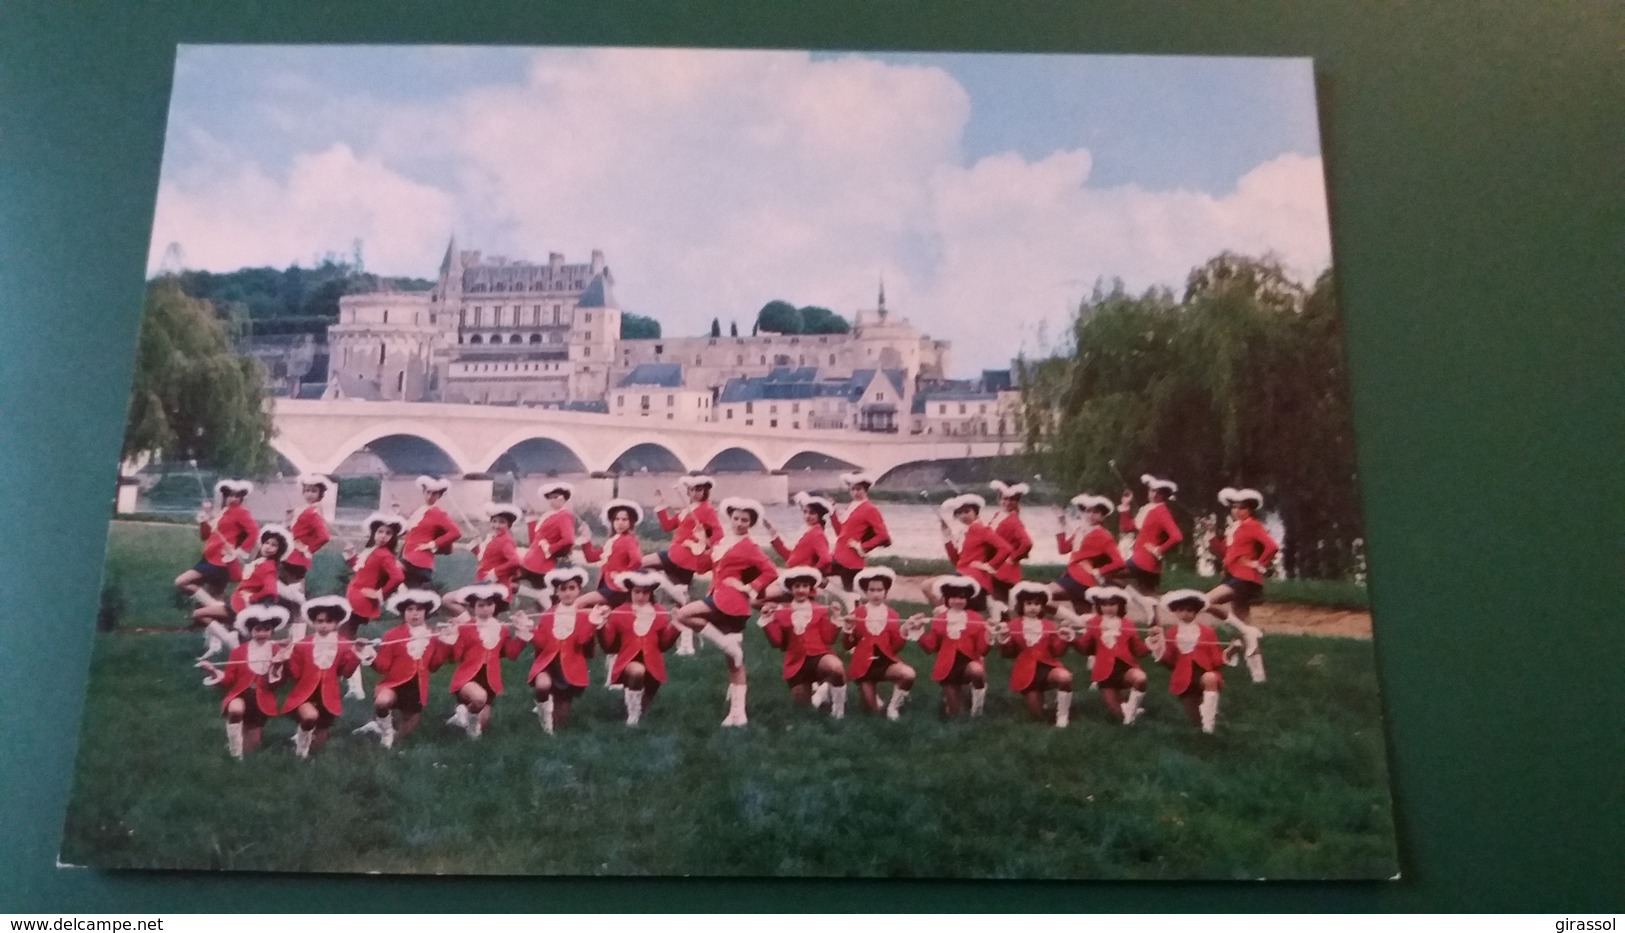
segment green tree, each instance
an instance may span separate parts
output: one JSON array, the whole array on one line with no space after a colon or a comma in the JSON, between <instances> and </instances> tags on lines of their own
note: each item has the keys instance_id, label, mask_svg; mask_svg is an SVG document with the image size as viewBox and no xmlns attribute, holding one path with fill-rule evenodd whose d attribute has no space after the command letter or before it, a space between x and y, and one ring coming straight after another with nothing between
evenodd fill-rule
<instances>
[{"instance_id":1,"label":"green tree","mask_svg":"<svg viewBox=\"0 0 1625 933\"><path fill-rule=\"evenodd\" d=\"M801 311L788 302L781 300L774 300L767 303L760 309L756 321L756 328L759 332L785 334L798 334L804 331Z\"/></svg>"},{"instance_id":2,"label":"green tree","mask_svg":"<svg viewBox=\"0 0 1625 933\"><path fill-rule=\"evenodd\" d=\"M729 336L737 338L739 335L737 322L735 321L730 323Z\"/></svg>"},{"instance_id":3,"label":"green tree","mask_svg":"<svg viewBox=\"0 0 1625 933\"><path fill-rule=\"evenodd\" d=\"M720 338L722 334L719 318L714 317L710 329L710 336L713 338Z\"/></svg>"},{"instance_id":4,"label":"green tree","mask_svg":"<svg viewBox=\"0 0 1625 933\"><path fill-rule=\"evenodd\" d=\"M850 332L851 326L847 320L829 309L817 306L807 306L800 309L802 324L802 333L811 334L845 334Z\"/></svg>"},{"instance_id":5,"label":"green tree","mask_svg":"<svg viewBox=\"0 0 1625 933\"><path fill-rule=\"evenodd\" d=\"M621 339L654 339L661 337L661 324L652 317L627 312L622 315L620 333Z\"/></svg>"},{"instance_id":6,"label":"green tree","mask_svg":"<svg viewBox=\"0 0 1625 933\"><path fill-rule=\"evenodd\" d=\"M233 354L225 323L209 302L187 296L173 276L149 282L141 326L122 456L126 460L143 453L157 454L168 460L196 460L215 469L249 475L263 475L274 467L275 459L269 443L275 429L266 404L263 372L258 361Z\"/></svg>"}]
</instances>

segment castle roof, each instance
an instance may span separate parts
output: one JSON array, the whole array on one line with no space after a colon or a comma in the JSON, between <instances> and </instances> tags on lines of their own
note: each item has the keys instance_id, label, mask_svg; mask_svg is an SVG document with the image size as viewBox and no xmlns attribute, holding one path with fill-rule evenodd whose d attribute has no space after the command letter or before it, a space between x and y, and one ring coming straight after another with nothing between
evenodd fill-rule
<instances>
[{"instance_id":1,"label":"castle roof","mask_svg":"<svg viewBox=\"0 0 1625 933\"><path fill-rule=\"evenodd\" d=\"M866 391L878 374L883 376L901 397L906 374L900 369L860 369L845 377L820 380L818 367L776 367L764 376L731 378L724 386L718 398L719 403L765 400L791 400L834 397L855 401Z\"/></svg>"},{"instance_id":2,"label":"castle roof","mask_svg":"<svg viewBox=\"0 0 1625 933\"><path fill-rule=\"evenodd\" d=\"M594 276L580 296L577 301L578 307L591 308L619 308L612 291L613 280L607 266L603 271Z\"/></svg>"},{"instance_id":3,"label":"castle roof","mask_svg":"<svg viewBox=\"0 0 1625 933\"><path fill-rule=\"evenodd\" d=\"M647 386L669 388L680 388L683 384L682 365L677 363L642 363L629 372L619 383L620 387Z\"/></svg>"}]
</instances>

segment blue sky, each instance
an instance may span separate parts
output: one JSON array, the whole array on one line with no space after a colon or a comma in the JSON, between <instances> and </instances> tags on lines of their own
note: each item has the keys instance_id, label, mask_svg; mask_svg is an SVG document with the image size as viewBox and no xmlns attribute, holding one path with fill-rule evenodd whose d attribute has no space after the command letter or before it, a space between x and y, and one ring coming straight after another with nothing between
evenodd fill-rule
<instances>
[{"instance_id":1,"label":"blue sky","mask_svg":"<svg viewBox=\"0 0 1625 933\"><path fill-rule=\"evenodd\" d=\"M169 242L179 243L189 266L218 269L302 261L361 242L369 267L390 274L430 275L452 232L464 247L543 261L552 250L580 262L593 247L606 251L625 307L660 317L670 333L698 332L715 316L746 322L765 299L824 304L846 314L872 305L875 279L885 274L890 305L936 335L955 340L963 368L999 363L1063 324L1067 310L1097 277L1121 277L1132 287L1179 283L1191 266L1222 249L1276 252L1306 279L1330 261L1311 70L1308 60L976 54L874 54L604 49L184 46L179 52L152 253L155 267Z\"/></svg>"}]
</instances>

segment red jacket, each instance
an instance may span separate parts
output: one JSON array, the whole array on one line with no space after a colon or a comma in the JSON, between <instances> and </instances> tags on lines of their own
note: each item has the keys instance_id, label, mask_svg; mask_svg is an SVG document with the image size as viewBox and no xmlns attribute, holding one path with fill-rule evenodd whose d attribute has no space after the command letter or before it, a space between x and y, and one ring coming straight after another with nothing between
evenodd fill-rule
<instances>
[{"instance_id":1,"label":"red jacket","mask_svg":"<svg viewBox=\"0 0 1625 933\"><path fill-rule=\"evenodd\" d=\"M330 539L329 529L317 506L312 505L306 507L296 518L289 530L295 545L284 558L285 562L295 566L309 568L313 554L322 548Z\"/></svg>"},{"instance_id":2,"label":"red jacket","mask_svg":"<svg viewBox=\"0 0 1625 933\"><path fill-rule=\"evenodd\" d=\"M587 661L593 654L593 646L597 636L597 630L588 619L587 611L555 606L540 615L530 641L534 649L534 659L527 675L527 682L532 681L557 658L566 681L574 687L586 687L590 680ZM573 614L574 618L561 637L555 631L555 624L565 614Z\"/></svg>"},{"instance_id":3,"label":"red jacket","mask_svg":"<svg viewBox=\"0 0 1625 933\"><path fill-rule=\"evenodd\" d=\"M521 566L519 551L511 533L507 529L494 530L487 540L475 546L474 552L477 558L475 578L480 581L490 579L509 587L511 592Z\"/></svg>"},{"instance_id":4,"label":"red jacket","mask_svg":"<svg viewBox=\"0 0 1625 933\"><path fill-rule=\"evenodd\" d=\"M315 635L310 635L295 643L287 660L287 674L293 684L282 705L282 713L291 713L308 700L335 717L342 713L342 693L339 685L341 680L347 678L359 668L360 664L352 642L334 632L335 652L329 667L318 667L314 651Z\"/></svg>"},{"instance_id":5,"label":"red jacket","mask_svg":"<svg viewBox=\"0 0 1625 933\"><path fill-rule=\"evenodd\" d=\"M488 644L482 639L478 623L470 619L457 625L456 639L450 647L451 658L455 662L449 692L455 694L484 669L491 692L498 695L502 694L501 660L517 658L525 643L511 635L507 624L499 622L492 627L495 632L495 644Z\"/></svg>"},{"instance_id":6,"label":"red jacket","mask_svg":"<svg viewBox=\"0 0 1625 933\"><path fill-rule=\"evenodd\" d=\"M1141 508L1137 516L1132 517L1127 509L1119 508L1119 529L1121 533L1135 533L1130 559L1140 569L1155 573L1162 570L1161 558L1148 549L1154 545L1162 553L1184 540L1183 536L1165 503L1153 502Z\"/></svg>"},{"instance_id":7,"label":"red jacket","mask_svg":"<svg viewBox=\"0 0 1625 933\"><path fill-rule=\"evenodd\" d=\"M773 548L785 562L785 567L813 567L823 572L829 569L831 552L827 534L821 526L807 526L793 549L786 547L781 537L775 535L771 542Z\"/></svg>"},{"instance_id":8,"label":"red jacket","mask_svg":"<svg viewBox=\"0 0 1625 933\"><path fill-rule=\"evenodd\" d=\"M784 652L782 673L786 681L794 676L808 659L831 653L840 633L839 628L830 620L826 606L810 602L804 607L811 615L800 634L795 631L793 619L797 606L793 603L775 611L763 629L770 644Z\"/></svg>"},{"instance_id":9,"label":"red jacket","mask_svg":"<svg viewBox=\"0 0 1625 933\"><path fill-rule=\"evenodd\" d=\"M275 600L278 593L278 562L265 558L259 558L249 564L233 591L229 601L229 606L234 614L241 611L251 603Z\"/></svg>"},{"instance_id":10,"label":"red jacket","mask_svg":"<svg viewBox=\"0 0 1625 933\"><path fill-rule=\"evenodd\" d=\"M1198 685L1200 672L1218 672L1223 663L1223 653L1213 628L1205 623L1180 623L1166 629L1163 650L1158 660L1170 669L1169 692L1177 696ZM1183 647L1178 636L1181 629L1196 629L1196 635L1188 638Z\"/></svg>"},{"instance_id":11,"label":"red jacket","mask_svg":"<svg viewBox=\"0 0 1625 933\"><path fill-rule=\"evenodd\" d=\"M422 645L420 656L413 658L411 651L411 627L404 622L387 630L382 637L371 667L380 674L379 686L393 689L416 679L420 698L426 701L429 696L429 676L449 659L452 650L437 638L432 626L424 625L423 630L427 643Z\"/></svg>"},{"instance_id":12,"label":"red jacket","mask_svg":"<svg viewBox=\"0 0 1625 933\"><path fill-rule=\"evenodd\" d=\"M437 505L422 507L410 520L410 526L405 532L402 547L401 560L416 567L433 570L435 554L449 554L453 543L461 537L462 531L452 520L448 513ZM427 550L424 545L431 545Z\"/></svg>"},{"instance_id":13,"label":"red jacket","mask_svg":"<svg viewBox=\"0 0 1625 933\"><path fill-rule=\"evenodd\" d=\"M1008 560L998 567L993 579L1012 584L1018 582L1022 579L1020 562L1024 560L1030 555L1033 543L1018 513L1005 511L992 524L993 531L1010 545L1012 552Z\"/></svg>"},{"instance_id":14,"label":"red jacket","mask_svg":"<svg viewBox=\"0 0 1625 933\"><path fill-rule=\"evenodd\" d=\"M252 550L258 540L259 529L248 509L241 505L232 505L222 511L215 523L215 528L226 540L229 545L237 551Z\"/></svg>"},{"instance_id":15,"label":"red jacket","mask_svg":"<svg viewBox=\"0 0 1625 933\"><path fill-rule=\"evenodd\" d=\"M879 663L888 669L891 663L900 663L900 653L907 640L901 631L899 615L896 610L886 605L886 623L878 634L869 630L865 616L868 603L858 604L852 614L853 629L843 635L843 643L849 650L848 677L859 678L869 673L871 665Z\"/></svg>"},{"instance_id":16,"label":"red jacket","mask_svg":"<svg viewBox=\"0 0 1625 933\"><path fill-rule=\"evenodd\" d=\"M241 580L242 570L236 549L232 545L211 523L204 521L199 523L199 537L203 542L202 557L205 562L227 569L230 581Z\"/></svg>"},{"instance_id":17,"label":"red jacket","mask_svg":"<svg viewBox=\"0 0 1625 933\"><path fill-rule=\"evenodd\" d=\"M747 591L753 591L758 598L778 576L778 569L766 556L754 539L744 536L725 546L720 546L708 555L708 567L702 564L700 570L710 569L711 575L709 595L719 611L734 616L748 616L752 608Z\"/></svg>"},{"instance_id":18,"label":"red jacket","mask_svg":"<svg viewBox=\"0 0 1625 933\"><path fill-rule=\"evenodd\" d=\"M611 612L606 623L599 633L600 642L604 649L614 655L611 670L611 679L618 678L629 663L640 660L649 674L658 684L666 681L663 654L675 644L679 633L670 621L666 609L654 606L654 618L647 632L639 635L635 628L634 606L625 604Z\"/></svg>"},{"instance_id":19,"label":"red jacket","mask_svg":"<svg viewBox=\"0 0 1625 933\"><path fill-rule=\"evenodd\" d=\"M574 514L567 509L558 509L549 512L538 521L533 520L526 523L530 542L520 562L523 568L534 573L544 573L555 568L561 559L569 555L574 546L575 528Z\"/></svg>"},{"instance_id":20,"label":"red jacket","mask_svg":"<svg viewBox=\"0 0 1625 933\"><path fill-rule=\"evenodd\" d=\"M619 592L624 589L614 580L617 574L637 569L641 563L642 557L637 538L633 533L612 535L602 547L589 543L583 546L583 554L589 562L602 562L600 569L600 580L609 589Z\"/></svg>"},{"instance_id":21,"label":"red jacket","mask_svg":"<svg viewBox=\"0 0 1625 933\"><path fill-rule=\"evenodd\" d=\"M962 542L956 546L952 539L944 543L949 560L954 563L956 571L977 581L985 592L991 589L993 574L999 571L1013 554L1013 549L1009 542L999 536L986 524L978 520L967 526ZM992 568L992 573L975 565L983 562Z\"/></svg>"},{"instance_id":22,"label":"red jacket","mask_svg":"<svg viewBox=\"0 0 1625 933\"><path fill-rule=\"evenodd\" d=\"M1238 579L1263 584L1263 576L1259 571L1248 565L1248 561L1255 561L1267 567L1280 548L1258 519L1249 517L1229 529L1224 537L1215 536L1211 544L1214 553L1223 555L1223 572Z\"/></svg>"},{"instance_id":23,"label":"red jacket","mask_svg":"<svg viewBox=\"0 0 1625 933\"><path fill-rule=\"evenodd\" d=\"M656 515L662 529L668 532L674 532L667 553L673 563L686 570L702 572L706 561L706 554L722 540L723 531L716 512L707 500L677 514L666 508L657 510ZM698 527L705 527L709 535L705 548L698 555L688 546L698 538Z\"/></svg>"},{"instance_id":24,"label":"red jacket","mask_svg":"<svg viewBox=\"0 0 1625 933\"><path fill-rule=\"evenodd\" d=\"M866 499L853 505L844 518L833 512L829 518L836 533L832 556L833 563L848 569L860 569L864 567L867 553L877 548L892 544L889 533L878 509L872 501Z\"/></svg>"},{"instance_id":25,"label":"red jacket","mask_svg":"<svg viewBox=\"0 0 1625 933\"><path fill-rule=\"evenodd\" d=\"M1102 525L1095 525L1078 542L1074 543L1074 536L1064 531L1057 534L1057 548L1061 554L1070 554L1067 573L1072 579L1085 586L1096 586L1105 575L1121 570L1126 564L1112 535Z\"/></svg>"},{"instance_id":26,"label":"red jacket","mask_svg":"<svg viewBox=\"0 0 1625 933\"><path fill-rule=\"evenodd\" d=\"M369 620L376 619L382 612L381 602L363 594L362 589L378 589L386 599L404 580L404 572L399 561L388 547L369 547L345 562L355 571L346 588L345 596L356 616Z\"/></svg>"},{"instance_id":27,"label":"red jacket","mask_svg":"<svg viewBox=\"0 0 1625 933\"><path fill-rule=\"evenodd\" d=\"M1149 651L1132 620L1125 617L1118 617L1119 624L1114 632L1107 629L1104 618L1096 613L1086 621L1084 630L1073 642L1075 650L1092 658L1090 677L1093 682L1102 682L1111 676L1117 662L1121 662L1131 669L1140 669L1138 658L1148 655Z\"/></svg>"},{"instance_id":28,"label":"red jacket","mask_svg":"<svg viewBox=\"0 0 1625 933\"><path fill-rule=\"evenodd\" d=\"M1068 641L1060 635L1053 621L1048 619L1041 619L1041 633L1030 643L1025 636L1023 617L1017 617L1009 622L1010 637L1001 647L1001 654L1014 660L1010 671L1009 688L1018 692L1030 689L1042 689L1046 686L1047 670L1040 669L1061 667L1060 657L1068 647Z\"/></svg>"},{"instance_id":29,"label":"red jacket","mask_svg":"<svg viewBox=\"0 0 1625 933\"><path fill-rule=\"evenodd\" d=\"M252 696L244 701L255 707L265 716L275 716L279 714L279 704L269 681L269 670L264 674L255 673L248 662L250 641L245 641L229 653L220 685L223 695L220 709L224 713L230 701L252 690ZM278 644L267 642L267 648L273 652L278 650Z\"/></svg>"},{"instance_id":30,"label":"red jacket","mask_svg":"<svg viewBox=\"0 0 1625 933\"><path fill-rule=\"evenodd\" d=\"M935 653L936 657L931 676L933 680L941 681L950 674L959 656L963 656L969 661L981 661L988 648L988 635L985 620L977 612L966 610L966 623L957 637L950 637L948 633L945 607L939 607L933 615L928 629L920 638L920 647L929 653Z\"/></svg>"}]
</instances>

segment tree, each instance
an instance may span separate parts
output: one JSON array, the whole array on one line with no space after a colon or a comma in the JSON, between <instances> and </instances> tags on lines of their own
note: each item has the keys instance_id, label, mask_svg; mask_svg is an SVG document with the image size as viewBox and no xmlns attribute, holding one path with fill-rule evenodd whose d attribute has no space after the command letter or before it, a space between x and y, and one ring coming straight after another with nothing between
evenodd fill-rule
<instances>
[{"instance_id":1,"label":"tree","mask_svg":"<svg viewBox=\"0 0 1625 933\"><path fill-rule=\"evenodd\" d=\"M802 333L811 334L845 334L850 332L851 326L847 320L829 309L817 306L807 306L800 309L802 324Z\"/></svg>"},{"instance_id":2,"label":"tree","mask_svg":"<svg viewBox=\"0 0 1625 933\"><path fill-rule=\"evenodd\" d=\"M620 333L620 339L655 339L661 337L661 324L652 317L627 312L622 315Z\"/></svg>"},{"instance_id":3,"label":"tree","mask_svg":"<svg viewBox=\"0 0 1625 933\"><path fill-rule=\"evenodd\" d=\"M121 458L128 460L146 452L171 460L194 460L222 471L262 476L276 465L270 441L275 429L266 404L263 372L257 360L233 354L223 321L209 302L187 296L173 276L149 282L139 337L134 378Z\"/></svg>"},{"instance_id":4,"label":"tree","mask_svg":"<svg viewBox=\"0 0 1625 933\"><path fill-rule=\"evenodd\" d=\"M710 329L710 336L713 338L721 338L721 326L718 318L714 317Z\"/></svg>"},{"instance_id":5,"label":"tree","mask_svg":"<svg viewBox=\"0 0 1625 933\"><path fill-rule=\"evenodd\" d=\"M736 321L730 323L730 331L729 336L737 338L739 335L738 326Z\"/></svg>"},{"instance_id":6,"label":"tree","mask_svg":"<svg viewBox=\"0 0 1625 933\"><path fill-rule=\"evenodd\" d=\"M767 303L760 309L756 321L757 330L767 333L790 334L801 334L804 329L801 311L788 302L781 300L774 300Z\"/></svg>"}]
</instances>

